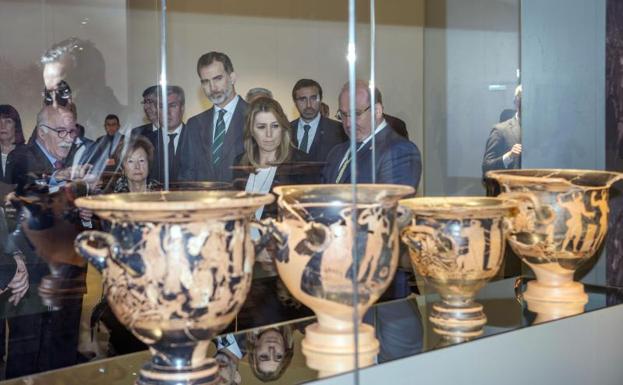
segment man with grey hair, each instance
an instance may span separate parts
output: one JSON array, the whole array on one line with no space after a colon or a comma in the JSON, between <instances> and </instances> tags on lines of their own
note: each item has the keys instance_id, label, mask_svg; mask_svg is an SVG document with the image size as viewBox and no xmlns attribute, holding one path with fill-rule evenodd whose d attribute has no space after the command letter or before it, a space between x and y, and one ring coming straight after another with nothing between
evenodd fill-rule
<instances>
[{"instance_id":1,"label":"man with grey hair","mask_svg":"<svg viewBox=\"0 0 623 385\"><path fill-rule=\"evenodd\" d=\"M12 183L22 187L36 179L51 175L57 171L65 168L65 160L69 153L74 140L78 135L74 113L63 107L55 107L51 106L44 106L37 116L36 138L33 143L19 148L12 152L7 160L7 176Z\"/></svg>"}]
</instances>

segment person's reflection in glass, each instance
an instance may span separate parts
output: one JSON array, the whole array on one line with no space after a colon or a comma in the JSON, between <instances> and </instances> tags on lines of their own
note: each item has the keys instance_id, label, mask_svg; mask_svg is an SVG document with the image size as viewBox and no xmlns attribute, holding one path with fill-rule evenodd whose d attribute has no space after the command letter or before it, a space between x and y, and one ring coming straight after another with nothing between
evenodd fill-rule
<instances>
[{"instance_id":1,"label":"person's reflection in glass","mask_svg":"<svg viewBox=\"0 0 623 385\"><path fill-rule=\"evenodd\" d=\"M494 126L487 140L482 166L483 175L490 170L509 169L517 169L521 168L521 156L522 152L520 119L521 111L522 85L516 86L514 103L517 111L514 116L507 120Z\"/></svg>"},{"instance_id":2,"label":"person's reflection in glass","mask_svg":"<svg viewBox=\"0 0 623 385\"><path fill-rule=\"evenodd\" d=\"M267 328L251 332L246 335L248 350L248 356L249 364L254 375L263 382L274 381L280 378L291 363L294 352L294 343L292 333L292 328L287 325Z\"/></svg>"},{"instance_id":3,"label":"person's reflection in glass","mask_svg":"<svg viewBox=\"0 0 623 385\"><path fill-rule=\"evenodd\" d=\"M219 367L219 378L215 383L219 385L238 385L242 383L242 379L238 367L240 358L238 357L227 348L219 349L214 357Z\"/></svg>"}]
</instances>

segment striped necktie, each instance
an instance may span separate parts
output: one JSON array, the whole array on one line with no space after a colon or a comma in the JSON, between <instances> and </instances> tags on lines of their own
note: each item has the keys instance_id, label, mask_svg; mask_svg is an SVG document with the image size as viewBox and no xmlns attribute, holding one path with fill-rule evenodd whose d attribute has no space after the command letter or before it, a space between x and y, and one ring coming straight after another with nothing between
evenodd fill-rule
<instances>
[{"instance_id":1,"label":"striped necktie","mask_svg":"<svg viewBox=\"0 0 623 385\"><path fill-rule=\"evenodd\" d=\"M339 169L337 179L336 177L335 183L340 183L341 180L346 170L349 166L351 161L351 152L349 148L348 153L346 158L342 164Z\"/></svg>"},{"instance_id":2,"label":"striped necktie","mask_svg":"<svg viewBox=\"0 0 623 385\"><path fill-rule=\"evenodd\" d=\"M227 111L223 109L221 109L216 123L214 140L212 146L212 156L213 164L215 165L219 163L221 159L222 149L226 132L224 117Z\"/></svg>"}]
</instances>

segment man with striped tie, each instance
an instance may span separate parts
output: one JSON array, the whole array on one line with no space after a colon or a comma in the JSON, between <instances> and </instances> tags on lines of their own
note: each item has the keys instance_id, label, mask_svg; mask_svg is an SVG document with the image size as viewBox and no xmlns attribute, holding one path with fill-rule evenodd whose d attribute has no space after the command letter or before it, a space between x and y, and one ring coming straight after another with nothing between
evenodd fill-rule
<instances>
[{"instance_id":1,"label":"man with striped tie","mask_svg":"<svg viewBox=\"0 0 623 385\"><path fill-rule=\"evenodd\" d=\"M230 59L226 54L212 51L201 56L197 64L197 71L204 93L213 104L211 108L189 119L187 125L193 148L192 152L193 156L187 158L193 161L180 164L180 180L201 180L230 182L234 179L232 167L236 158L244 152L243 139L243 131L248 104L235 92L236 74Z\"/></svg>"},{"instance_id":2,"label":"man with striped tie","mask_svg":"<svg viewBox=\"0 0 623 385\"><path fill-rule=\"evenodd\" d=\"M350 116L349 105L349 84L344 85L339 96L339 109L336 115L338 119L342 121L346 134L351 137L351 124L355 124L355 138L356 143L357 183L372 183L374 174L376 183L384 183L410 185L417 189L419 184L422 168L420 151L415 144L396 133L387 123L383 116L383 106L380 101L379 91L375 90L375 105L371 106L371 96L369 87L367 82L359 80L356 84L355 104L356 109L354 118ZM323 183L351 183L351 162L353 158L350 147L350 140L334 147L327 157L327 163L323 171ZM370 115L375 112L375 123L373 128ZM373 163L372 144L373 138L375 146L374 159Z\"/></svg>"}]
</instances>

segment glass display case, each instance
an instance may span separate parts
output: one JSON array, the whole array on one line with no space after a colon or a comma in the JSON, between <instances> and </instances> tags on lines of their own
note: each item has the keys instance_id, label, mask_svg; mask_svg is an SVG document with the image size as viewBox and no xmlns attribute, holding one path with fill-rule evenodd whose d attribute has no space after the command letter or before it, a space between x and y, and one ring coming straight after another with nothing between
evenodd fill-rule
<instances>
[{"instance_id":1,"label":"glass display case","mask_svg":"<svg viewBox=\"0 0 623 385\"><path fill-rule=\"evenodd\" d=\"M338 383L369 383L384 367L397 382L409 370L396 363L457 351L457 346L476 346L487 338L531 332L536 324L611 312L620 302L620 188L609 188L620 179L619 77L618 9L613 0L353 0L302 2L275 1L125 0L0 1L0 200L0 318L0 378L10 383L205 384L299 383L317 380Z\"/></svg>"}]
</instances>

